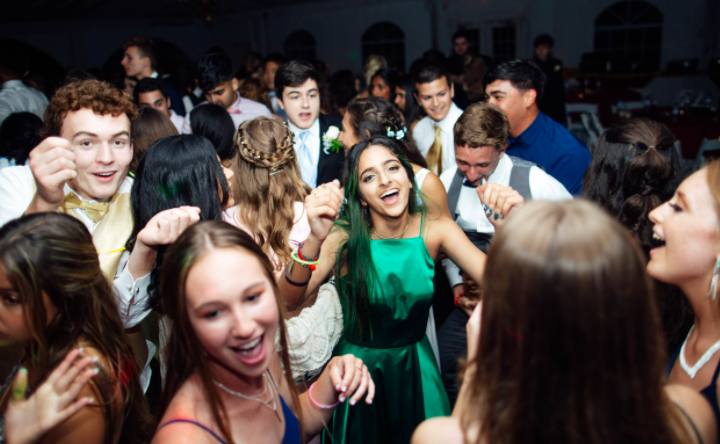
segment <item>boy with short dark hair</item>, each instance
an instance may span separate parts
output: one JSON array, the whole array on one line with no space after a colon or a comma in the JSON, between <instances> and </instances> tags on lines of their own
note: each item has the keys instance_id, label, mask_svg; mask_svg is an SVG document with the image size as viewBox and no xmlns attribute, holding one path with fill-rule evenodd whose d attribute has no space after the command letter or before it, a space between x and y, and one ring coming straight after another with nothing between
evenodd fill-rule
<instances>
[{"instance_id":1,"label":"boy with short dark hair","mask_svg":"<svg viewBox=\"0 0 720 444\"><path fill-rule=\"evenodd\" d=\"M149 78L144 78L138 82L133 92L134 100L139 108L153 108L168 116L168 117L177 129L178 133L181 131L184 118L176 114L171 108L171 102L166 85L161 80Z\"/></svg>"},{"instance_id":2,"label":"boy with short dark hair","mask_svg":"<svg viewBox=\"0 0 720 444\"><path fill-rule=\"evenodd\" d=\"M223 54L214 53L203 56L198 62L195 73L198 86L202 90L206 100L198 106L208 103L216 104L224 107L230 115L236 128L243 122L259 116L264 116L272 118L272 113L265 105L248 99L242 98L238 92L239 83L233 74L231 59ZM192 134L189 112L183 124L181 134Z\"/></svg>"},{"instance_id":3,"label":"boy with short dark hair","mask_svg":"<svg viewBox=\"0 0 720 444\"><path fill-rule=\"evenodd\" d=\"M324 115L320 113L320 75L310 62L294 60L282 64L275 74L274 84L280 108L288 115L288 125L295 135L295 149L303 180L312 190L319 185L340 178L340 174L345 158L344 151L333 152L327 139L338 139L343 120L338 116Z\"/></svg>"}]
</instances>

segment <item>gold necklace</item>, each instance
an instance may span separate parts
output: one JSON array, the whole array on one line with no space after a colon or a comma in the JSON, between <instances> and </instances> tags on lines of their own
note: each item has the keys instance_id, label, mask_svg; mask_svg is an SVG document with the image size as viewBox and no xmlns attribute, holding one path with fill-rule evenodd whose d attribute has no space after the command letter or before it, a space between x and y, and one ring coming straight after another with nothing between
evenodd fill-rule
<instances>
[{"instance_id":1,"label":"gold necklace","mask_svg":"<svg viewBox=\"0 0 720 444\"><path fill-rule=\"evenodd\" d=\"M402 233L393 237L385 238L381 236L372 228L373 233L380 239L383 240L389 240L396 239L401 237L405 234L409 227L409 218L406 227Z\"/></svg>"}]
</instances>

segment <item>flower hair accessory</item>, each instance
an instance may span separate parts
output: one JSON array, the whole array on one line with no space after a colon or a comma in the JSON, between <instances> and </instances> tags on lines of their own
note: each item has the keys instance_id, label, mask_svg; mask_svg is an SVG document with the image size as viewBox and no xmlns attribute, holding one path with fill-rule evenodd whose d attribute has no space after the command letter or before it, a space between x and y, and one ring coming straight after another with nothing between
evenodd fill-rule
<instances>
[{"instance_id":1,"label":"flower hair accessory","mask_svg":"<svg viewBox=\"0 0 720 444\"><path fill-rule=\"evenodd\" d=\"M407 131L407 128L405 127L402 129L397 131L397 132L393 131L390 127L386 127L387 135L387 137L391 138L395 138L397 140L401 140L405 135Z\"/></svg>"}]
</instances>

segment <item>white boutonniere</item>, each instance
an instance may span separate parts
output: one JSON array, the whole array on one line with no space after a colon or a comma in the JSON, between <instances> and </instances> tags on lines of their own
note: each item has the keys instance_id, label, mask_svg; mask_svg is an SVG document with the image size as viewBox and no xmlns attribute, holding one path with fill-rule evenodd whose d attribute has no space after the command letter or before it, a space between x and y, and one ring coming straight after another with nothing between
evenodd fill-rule
<instances>
[{"instance_id":1,"label":"white boutonniere","mask_svg":"<svg viewBox=\"0 0 720 444\"><path fill-rule=\"evenodd\" d=\"M342 143L338 139L340 134L340 130L335 126L330 126L325 133L322 138L324 149L325 154L330 154L330 151L335 152L339 152L343 147Z\"/></svg>"}]
</instances>

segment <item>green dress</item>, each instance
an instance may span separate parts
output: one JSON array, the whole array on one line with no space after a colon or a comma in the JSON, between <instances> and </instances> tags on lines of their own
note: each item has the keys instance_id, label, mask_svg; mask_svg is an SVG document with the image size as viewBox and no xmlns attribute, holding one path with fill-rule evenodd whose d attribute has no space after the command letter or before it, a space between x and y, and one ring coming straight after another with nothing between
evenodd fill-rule
<instances>
[{"instance_id":1,"label":"green dress","mask_svg":"<svg viewBox=\"0 0 720 444\"><path fill-rule=\"evenodd\" d=\"M363 400L351 407L347 401L337 406L323 440L325 444L360 443L409 443L415 429L424 419L451 414L449 402L442 383L436 360L426 335L426 328L433 297L434 264L422 237L405 239L371 241L371 253L378 277L378 282L369 300L371 334L361 342L354 331L348 329L347 319L345 332L333 352L334 356L352 354L362 359L367 366L376 386L376 394L372 405L367 405ZM343 300L343 312L347 311Z\"/></svg>"}]
</instances>

